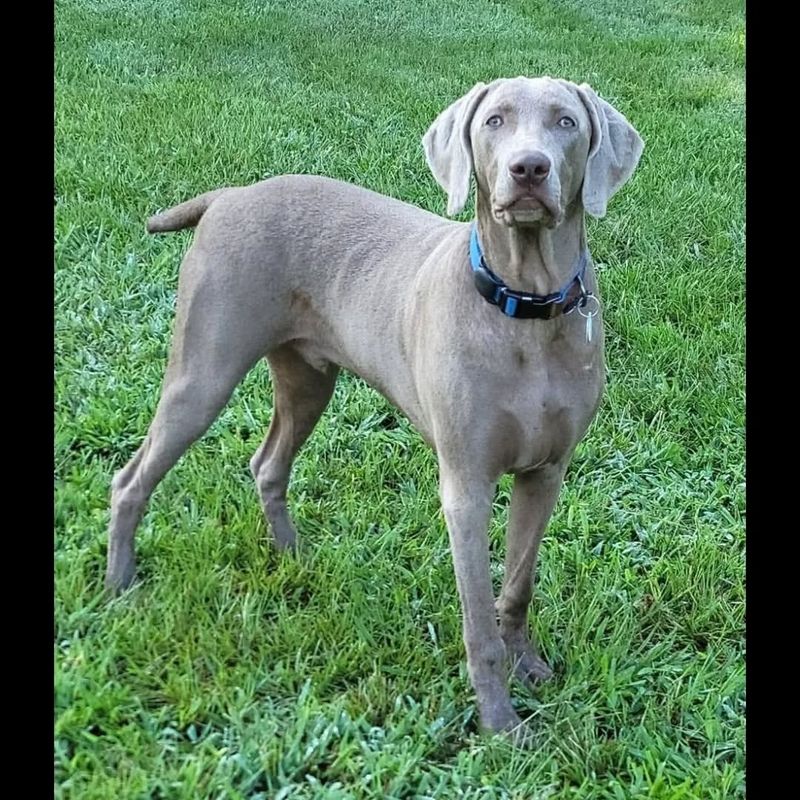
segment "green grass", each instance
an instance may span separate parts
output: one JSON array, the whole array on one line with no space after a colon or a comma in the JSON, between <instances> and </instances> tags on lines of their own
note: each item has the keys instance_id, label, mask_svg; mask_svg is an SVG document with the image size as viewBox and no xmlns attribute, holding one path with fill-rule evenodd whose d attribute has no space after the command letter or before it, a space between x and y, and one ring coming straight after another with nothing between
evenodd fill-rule
<instances>
[{"instance_id":1,"label":"green grass","mask_svg":"<svg viewBox=\"0 0 800 800\"><path fill-rule=\"evenodd\" d=\"M734 0L557 0L216 2L56 0L56 503L55 792L62 798L640 798L717 800L744 796L744 14ZM589 232L606 303L609 386L599 417L578 450L543 548L531 622L557 677L533 693L513 683L514 705L531 720L536 742L530 753L478 735L460 635L459 604L437 495L435 459L404 419L354 377L346 377L294 470L290 500L306 549L301 559L279 558L270 548L247 464L270 419L271 391L265 366L250 374L218 421L161 484L139 531L140 585L111 604L102 595L109 480L142 441L157 399L173 315L178 266L190 235L145 236L146 215L210 188L293 171L331 174L442 213L446 201L426 169L419 138L438 112L478 80L517 74L550 74L590 83L633 121L648 143L640 170ZM491 536L499 582L509 483L502 481Z\"/></svg>"}]
</instances>

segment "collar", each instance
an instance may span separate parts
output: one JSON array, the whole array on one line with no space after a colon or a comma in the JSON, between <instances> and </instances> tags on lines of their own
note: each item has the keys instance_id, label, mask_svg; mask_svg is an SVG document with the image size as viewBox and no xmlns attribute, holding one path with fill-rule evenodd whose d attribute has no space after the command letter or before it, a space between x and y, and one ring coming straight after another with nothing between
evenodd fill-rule
<instances>
[{"instance_id":1,"label":"collar","mask_svg":"<svg viewBox=\"0 0 800 800\"><path fill-rule=\"evenodd\" d=\"M561 314L565 315L570 313L577 307L584 307L592 295L585 287L583 279L588 261L588 253L584 249L579 258L574 277L558 291L547 295L542 295L510 289L486 264L478 236L477 223L472 222L469 249L472 269L477 290L489 303L497 306L507 316L520 319L551 319Z\"/></svg>"}]
</instances>

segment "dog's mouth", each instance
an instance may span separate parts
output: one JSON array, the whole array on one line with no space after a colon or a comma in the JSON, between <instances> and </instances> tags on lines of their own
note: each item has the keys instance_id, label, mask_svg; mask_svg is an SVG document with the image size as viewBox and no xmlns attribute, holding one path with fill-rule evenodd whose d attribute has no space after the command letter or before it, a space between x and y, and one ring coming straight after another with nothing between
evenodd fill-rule
<instances>
[{"instance_id":1,"label":"dog's mouth","mask_svg":"<svg viewBox=\"0 0 800 800\"><path fill-rule=\"evenodd\" d=\"M529 193L515 198L510 202L503 204L493 203L493 212L496 219L509 226L543 223L548 227L554 227L560 222L561 216L560 210L557 205L548 199L543 199Z\"/></svg>"},{"instance_id":2,"label":"dog's mouth","mask_svg":"<svg viewBox=\"0 0 800 800\"><path fill-rule=\"evenodd\" d=\"M507 209L514 212L521 211L532 211L545 209L544 204L538 198L531 196L524 196L510 203Z\"/></svg>"}]
</instances>

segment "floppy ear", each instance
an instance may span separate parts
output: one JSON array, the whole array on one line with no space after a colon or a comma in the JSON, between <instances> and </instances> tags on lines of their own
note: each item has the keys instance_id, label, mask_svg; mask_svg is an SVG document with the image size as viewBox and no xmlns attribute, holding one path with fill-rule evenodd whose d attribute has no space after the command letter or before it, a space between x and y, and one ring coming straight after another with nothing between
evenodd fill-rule
<instances>
[{"instance_id":1,"label":"floppy ear","mask_svg":"<svg viewBox=\"0 0 800 800\"><path fill-rule=\"evenodd\" d=\"M641 137L621 113L601 98L586 83L577 87L578 93L590 116L592 128L591 141L582 190L582 201L585 211L595 218L602 218L606 213L607 204L611 198L629 179L637 166L644 147Z\"/></svg>"},{"instance_id":2,"label":"floppy ear","mask_svg":"<svg viewBox=\"0 0 800 800\"><path fill-rule=\"evenodd\" d=\"M424 136L422 142L427 162L434 177L448 195L447 213L451 216L458 214L463 208L469 196L470 180L473 169L473 160L470 136L470 127L475 111L489 88L485 83L478 83L464 96L450 106L437 117Z\"/></svg>"}]
</instances>

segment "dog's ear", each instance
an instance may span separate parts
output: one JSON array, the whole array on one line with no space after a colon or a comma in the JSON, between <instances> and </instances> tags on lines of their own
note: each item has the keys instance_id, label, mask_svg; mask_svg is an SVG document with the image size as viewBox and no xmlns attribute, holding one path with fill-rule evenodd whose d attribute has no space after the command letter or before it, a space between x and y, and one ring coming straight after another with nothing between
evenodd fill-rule
<instances>
[{"instance_id":1,"label":"dog's ear","mask_svg":"<svg viewBox=\"0 0 800 800\"><path fill-rule=\"evenodd\" d=\"M582 84L576 89L590 117L592 129L590 146L582 190L582 201L585 211L595 218L602 218L606 213L607 205L612 196L627 182L636 168L645 145L639 134L621 113L600 97L586 84Z\"/></svg>"},{"instance_id":2,"label":"dog's ear","mask_svg":"<svg viewBox=\"0 0 800 800\"><path fill-rule=\"evenodd\" d=\"M489 87L483 83L478 83L464 96L450 106L437 117L424 136L422 142L427 162L434 177L448 195L447 213L451 216L458 214L464 207L469 196L471 175L473 170L473 160L470 136L470 126L477 107L486 94Z\"/></svg>"}]
</instances>

